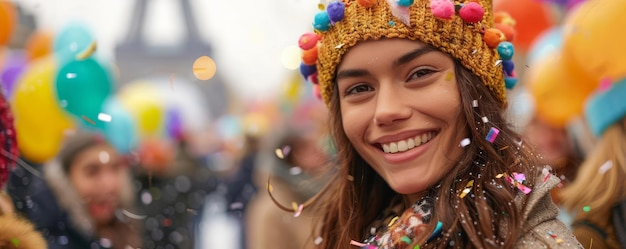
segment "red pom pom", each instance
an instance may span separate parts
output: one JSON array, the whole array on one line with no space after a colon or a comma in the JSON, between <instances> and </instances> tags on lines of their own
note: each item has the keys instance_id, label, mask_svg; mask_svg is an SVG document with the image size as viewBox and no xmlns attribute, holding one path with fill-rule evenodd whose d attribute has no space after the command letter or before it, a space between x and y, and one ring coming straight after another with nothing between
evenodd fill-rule
<instances>
[{"instance_id":1,"label":"red pom pom","mask_svg":"<svg viewBox=\"0 0 626 249\"><path fill-rule=\"evenodd\" d=\"M455 12L455 8L453 3L451 1L443 0L431 0L431 11L435 17L445 19L451 19Z\"/></svg>"},{"instance_id":2,"label":"red pom pom","mask_svg":"<svg viewBox=\"0 0 626 249\"><path fill-rule=\"evenodd\" d=\"M320 39L320 38L317 34L313 33L304 33L299 39L299 47L303 50L308 50L314 47Z\"/></svg>"},{"instance_id":3,"label":"red pom pom","mask_svg":"<svg viewBox=\"0 0 626 249\"><path fill-rule=\"evenodd\" d=\"M479 4L475 2L469 2L464 5L459 11L459 15L465 22L474 23L480 22L483 18L484 14L484 10L482 6Z\"/></svg>"},{"instance_id":4,"label":"red pom pom","mask_svg":"<svg viewBox=\"0 0 626 249\"><path fill-rule=\"evenodd\" d=\"M358 0L357 3L366 8L372 7L377 1L378 0Z\"/></svg>"},{"instance_id":5,"label":"red pom pom","mask_svg":"<svg viewBox=\"0 0 626 249\"><path fill-rule=\"evenodd\" d=\"M319 84L319 83L317 75L318 75L316 71L315 73L309 76L309 80L314 84L316 85Z\"/></svg>"},{"instance_id":6,"label":"red pom pom","mask_svg":"<svg viewBox=\"0 0 626 249\"><path fill-rule=\"evenodd\" d=\"M317 61L318 57L318 46L314 46L314 47L308 50L303 50L302 53L302 62L307 65L315 65Z\"/></svg>"}]
</instances>

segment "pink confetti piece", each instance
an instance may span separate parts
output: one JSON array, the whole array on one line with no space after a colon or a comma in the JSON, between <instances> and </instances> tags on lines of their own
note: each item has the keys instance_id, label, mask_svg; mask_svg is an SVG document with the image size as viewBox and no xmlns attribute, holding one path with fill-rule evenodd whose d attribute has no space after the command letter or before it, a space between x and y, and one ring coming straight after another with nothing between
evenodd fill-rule
<instances>
[{"instance_id":1,"label":"pink confetti piece","mask_svg":"<svg viewBox=\"0 0 626 249\"><path fill-rule=\"evenodd\" d=\"M319 236L314 240L314 244L316 245L320 245L323 240L323 238Z\"/></svg>"},{"instance_id":2,"label":"pink confetti piece","mask_svg":"<svg viewBox=\"0 0 626 249\"><path fill-rule=\"evenodd\" d=\"M364 247L368 245L366 244L362 243L352 240L351 239L350 244L355 246Z\"/></svg>"},{"instance_id":3,"label":"pink confetti piece","mask_svg":"<svg viewBox=\"0 0 626 249\"><path fill-rule=\"evenodd\" d=\"M296 217L296 218L300 216L303 210L304 206L303 204L300 204L297 209L295 213L294 212L294 217Z\"/></svg>"},{"instance_id":4,"label":"pink confetti piece","mask_svg":"<svg viewBox=\"0 0 626 249\"><path fill-rule=\"evenodd\" d=\"M613 165L611 160L606 161L604 164L603 163L600 167L598 171L600 173L598 174L603 174L607 172L608 170L612 168Z\"/></svg>"},{"instance_id":5,"label":"pink confetti piece","mask_svg":"<svg viewBox=\"0 0 626 249\"><path fill-rule=\"evenodd\" d=\"M464 138L460 143L460 144L461 147L465 147L469 145L471 142L472 141L468 138Z\"/></svg>"},{"instance_id":6,"label":"pink confetti piece","mask_svg":"<svg viewBox=\"0 0 626 249\"><path fill-rule=\"evenodd\" d=\"M612 84L612 82L611 78L607 77L606 77L602 79L599 84L599 90L603 92L606 91L611 88Z\"/></svg>"},{"instance_id":7,"label":"pink confetti piece","mask_svg":"<svg viewBox=\"0 0 626 249\"><path fill-rule=\"evenodd\" d=\"M492 127L486 137L485 137L488 142L493 143L497 137L500 131L497 128L493 127Z\"/></svg>"},{"instance_id":8,"label":"pink confetti piece","mask_svg":"<svg viewBox=\"0 0 626 249\"><path fill-rule=\"evenodd\" d=\"M519 173L513 172L513 176L515 180L519 182L523 182L527 180L526 179L525 174L521 173Z\"/></svg>"}]
</instances>

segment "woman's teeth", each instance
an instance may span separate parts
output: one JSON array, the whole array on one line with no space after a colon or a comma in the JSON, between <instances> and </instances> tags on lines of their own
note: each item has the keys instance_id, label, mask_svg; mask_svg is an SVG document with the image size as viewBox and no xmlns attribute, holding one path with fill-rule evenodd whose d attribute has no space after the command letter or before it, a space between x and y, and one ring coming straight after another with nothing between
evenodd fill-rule
<instances>
[{"instance_id":1,"label":"woman's teeth","mask_svg":"<svg viewBox=\"0 0 626 249\"><path fill-rule=\"evenodd\" d=\"M382 144L383 151L386 153L392 153L403 152L419 146L431 140L434 135L434 132L428 132L408 139L395 142L388 143L386 144Z\"/></svg>"}]
</instances>

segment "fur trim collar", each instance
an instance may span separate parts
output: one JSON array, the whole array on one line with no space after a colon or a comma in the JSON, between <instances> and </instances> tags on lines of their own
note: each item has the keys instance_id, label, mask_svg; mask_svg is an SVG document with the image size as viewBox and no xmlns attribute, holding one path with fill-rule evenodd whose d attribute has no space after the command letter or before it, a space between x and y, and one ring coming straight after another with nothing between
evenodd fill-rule
<instances>
[{"instance_id":1,"label":"fur trim collar","mask_svg":"<svg viewBox=\"0 0 626 249\"><path fill-rule=\"evenodd\" d=\"M65 173L61 164L58 160L53 160L43 166L44 177L48 183L60 207L67 212L71 225L84 235L90 237L95 235L95 225L84 205L81 198L72 184L67 174ZM129 179L123 183L121 200L123 209L127 209L133 205L133 193L130 179Z\"/></svg>"}]
</instances>

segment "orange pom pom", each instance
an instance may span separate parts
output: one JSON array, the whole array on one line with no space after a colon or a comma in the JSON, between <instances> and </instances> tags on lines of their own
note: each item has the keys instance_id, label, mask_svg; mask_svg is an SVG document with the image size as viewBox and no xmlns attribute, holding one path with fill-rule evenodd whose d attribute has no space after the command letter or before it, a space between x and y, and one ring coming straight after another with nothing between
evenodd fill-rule
<instances>
[{"instance_id":1,"label":"orange pom pom","mask_svg":"<svg viewBox=\"0 0 626 249\"><path fill-rule=\"evenodd\" d=\"M505 40L511 42L513 41L516 35L516 31L514 27L510 25L500 23L496 23L495 26L495 27L503 33L505 37Z\"/></svg>"},{"instance_id":2,"label":"orange pom pom","mask_svg":"<svg viewBox=\"0 0 626 249\"><path fill-rule=\"evenodd\" d=\"M493 28L492 28L485 30L483 37L484 41L485 41L489 48L496 48L499 44L500 42L505 40L505 35L500 30Z\"/></svg>"},{"instance_id":3,"label":"orange pom pom","mask_svg":"<svg viewBox=\"0 0 626 249\"><path fill-rule=\"evenodd\" d=\"M318 57L318 50L319 44L318 46L314 46L314 47L308 50L303 50L302 53L302 62L307 65L315 65L317 61Z\"/></svg>"}]
</instances>

